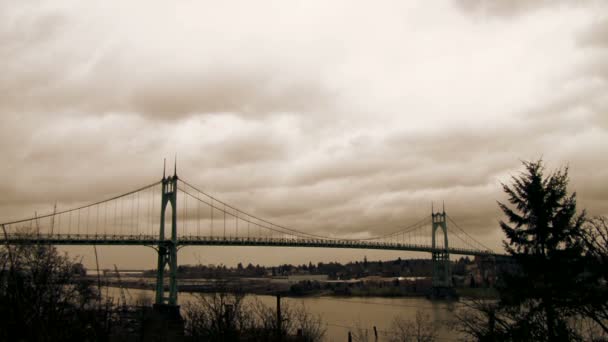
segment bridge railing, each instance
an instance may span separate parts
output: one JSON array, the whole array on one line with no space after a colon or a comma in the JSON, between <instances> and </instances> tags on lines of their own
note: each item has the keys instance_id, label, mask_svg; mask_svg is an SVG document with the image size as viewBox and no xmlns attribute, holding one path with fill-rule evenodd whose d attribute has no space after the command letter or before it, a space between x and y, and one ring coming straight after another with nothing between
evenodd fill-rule
<instances>
[{"instance_id":1,"label":"bridge railing","mask_svg":"<svg viewBox=\"0 0 608 342\"><path fill-rule=\"evenodd\" d=\"M425 251L430 252L435 250L430 245L395 242L361 241L333 239L297 239L262 237L232 237L210 236L201 236L199 237L185 237L178 240L178 245L225 245L232 246L236 245L267 246L285 246L343 248L364 248L397 250ZM162 243L158 236L141 234L133 235L107 234L41 234L37 235L27 234L7 234L1 241L10 244L54 244L58 245L67 244L98 244L102 245L123 244L127 242L137 245L152 245ZM460 248L449 248L450 253L466 255L494 255L493 251L487 250L466 249ZM437 252L443 249L436 249Z\"/></svg>"}]
</instances>

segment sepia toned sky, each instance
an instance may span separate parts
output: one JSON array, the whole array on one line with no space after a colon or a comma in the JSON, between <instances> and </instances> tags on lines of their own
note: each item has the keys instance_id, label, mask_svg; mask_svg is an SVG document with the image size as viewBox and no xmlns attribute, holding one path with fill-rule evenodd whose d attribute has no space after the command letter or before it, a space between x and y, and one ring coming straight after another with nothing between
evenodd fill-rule
<instances>
[{"instance_id":1,"label":"sepia toned sky","mask_svg":"<svg viewBox=\"0 0 608 342\"><path fill-rule=\"evenodd\" d=\"M521 170L520 160L544 159L549 169L570 165L571 190L578 192L579 206L592 215L608 215L608 1L485 1L479 0L429 1L223 1L137 1L109 2L0 0L0 192L0 222L51 210L54 203L66 208L122 193L161 178L163 158L177 155L179 176L226 201L272 221L312 233L363 236L384 234L399 225L408 225L430 214L431 202L445 202L447 212L465 229L492 248L500 249L499 211L495 201L504 199L499 186ZM232 265L240 261L269 264L405 257L395 252L336 250L189 247L180 251L180 263L221 263ZM106 267L155 267L154 251L144 248L100 247L100 262ZM74 247L67 250L92 265L92 247Z\"/></svg>"}]
</instances>

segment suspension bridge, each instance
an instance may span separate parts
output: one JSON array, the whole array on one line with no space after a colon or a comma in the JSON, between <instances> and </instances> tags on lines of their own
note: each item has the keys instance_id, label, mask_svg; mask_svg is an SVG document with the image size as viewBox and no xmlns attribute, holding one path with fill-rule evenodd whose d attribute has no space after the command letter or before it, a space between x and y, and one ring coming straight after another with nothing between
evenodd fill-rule
<instances>
[{"instance_id":1,"label":"suspension bridge","mask_svg":"<svg viewBox=\"0 0 608 342\"><path fill-rule=\"evenodd\" d=\"M468 233L443 211L433 212L429 217L385 235L356 239L338 236L326 236L310 233L274 223L239 209L201 190L190 183L178 177L175 170L172 176L163 175L161 180L117 196L67 210L55 210L51 213L9 222L2 223L3 242L6 246L17 245L125 245L154 247L158 254L156 288L156 305L177 306L177 255L180 248L187 246L248 246L367 249L425 252L431 253L433 262L433 286L437 288L451 288L450 254L477 256L499 256ZM450 228L451 243L448 245L448 221ZM168 279L168 297L165 284Z\"/></svg>"}]
</instances>

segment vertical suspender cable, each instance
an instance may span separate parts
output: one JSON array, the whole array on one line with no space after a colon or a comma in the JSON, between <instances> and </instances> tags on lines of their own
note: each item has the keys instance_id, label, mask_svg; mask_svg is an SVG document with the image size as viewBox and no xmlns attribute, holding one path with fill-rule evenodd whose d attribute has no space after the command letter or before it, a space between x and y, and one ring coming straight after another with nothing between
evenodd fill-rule
<instances>
[{"instance_id":1,"label":"vertical suspender cable","mask_svg":"<svg viewBox=\"0 0 608 342\"><path fill-rule=\"evenodd\" d=\"M156 199L156 191L152 191L152 210L150 213L152 220L150 223L150 229L152 233L153 236L154 234L154 222L157 220L154 220L154 202ZM152 190L154 190L153 188Z\"/></svg>"},{"instance_id":2,"label":"vertical suspender cable","mask_svg":"<svg viewBox=\"0 0 608 342\"><path fill-rule=\"evenodd\" d=\"M120 216L119 230L119 234L123 234L123 219L124 205L124 201L122 201L122 198L119 198L120 206L120 213L119 218Z\"/></svg>"},{"instance_id":3,"label":"vertical suspender cable","mask_svg":"<svg viewBox=\"0 0 608 342\"><path fill-rule=\"evenodd\" d=\"M77 235L80 235L80 212L82 211L78 210L77 228Z\"/></svg>"},{"instance_id":4,"label":"vertical suspender cable","mask_svg":"<svg viewBox=\"0 0 608 342\"><path fill-rule=\"evenodd\" d=\"M105 236L107 232L108 226L107 220L108 212L108 204L107 201L104 205L104 213L103 228L102 230L104 234L103 235Z\"/></svg>"},{"instance_id":5,"label":"vertical suspender cable","mask_svg":"<svg viewBox=\"0 0 608 342\"><path fill-rule=\"evenodd\" d=\"M96 216L95 233L96 238L98 234L99 218L99 206L100 208L99 204L96 208L97 212Z\"/></svg>"},{"instance_id":6,"label":"vertical suspender cable","mask_svg":"<svg viewBox=\"0 0 608 342\"><path fill-rule=\"evenodd\" d=\"M149 236L153 236L153 227L152 229L153 223L152 212L151 207L153 200L153 198L154 188L151 188L149 193L146 197L147 201L147 216L146 214L147 222L147 228L145 229L146 233L151 235Z\"/></svg>"},{"instance_id":7,"label":"vertical suspender cable","mask_svg":"<svg viewBox=\"0 0 608 342\"><path fill-rule=\"evenodd\" d=\"M197 236L200 237L200 193L197 193L197 229Z\"/></svg>"},{"instance_id":8,"label":"vertical suspender cable","mask_svg":"<svg viewBox=\"0 0 608 342\"><path fill-rule=\"evenodd\" d=\"M226 206L224 203L223 218L223 226L224 230L223 234L224 236L224 240L226 237Z\"/></svg>"},{"instance_id":9,"label":"vertical suspender cable","mask_svg":"<svg viewBox=\"0 0 608 342\"><path fill-rule=\"evenodd\" d=\"M184 193L183 196L184 206L182 218L184 222L184 223L182 226L184 233L184 235L187 231L187 197L185 192L182 193ZM174 190L177 191L177 189Z\"/></svg>"},{"instance_id":10,"label":"vertical suspender cable","mask_svg":"<svg viewBox=\"0 0 608 342\"><path fill-rule=\"evenodd\" d=\"M210 235L213 236L213 219L214 213L213 198L211 198L211 204L210 206L211 218Z\"/></svg>"},{"instance_id":11,"label":"vertical suspender cable","mask_svg":"<svg viewBox=\"0 0 608 342\"><path fill-rule=\"evenodd\" d=\"M139 231L139 216L140 200L140 196L139 192L136 194L137 198L137 203L136 220L136 234L141 235Z\"/></svg>"},{"instance_id":12,"label":"vertical suspender cable","mask_svg":"<svg viewBox=\"0 0 608 342\"><path fill-rule=\"evenodd\" d=\"M118 200L117 200L113 203L115 203L114 222L114 226L113 233L116 234L117 223L117 219L118 215L117 214L117 210Z\"/></svg>"},{"instance_id":13,"label":"vertical suspender cable","mask_svg":"<svg viewBox=\"0 0 608 342\"><path fill-rule=\"evenodd\" d=\"M61 215L62 214L58 215L58 225L57 223L58 229L57 229L60 233L61 231ZM52 237L54 230L54 226L53 229L52 228L50 234Z\"/></svg>"}]
</instances>

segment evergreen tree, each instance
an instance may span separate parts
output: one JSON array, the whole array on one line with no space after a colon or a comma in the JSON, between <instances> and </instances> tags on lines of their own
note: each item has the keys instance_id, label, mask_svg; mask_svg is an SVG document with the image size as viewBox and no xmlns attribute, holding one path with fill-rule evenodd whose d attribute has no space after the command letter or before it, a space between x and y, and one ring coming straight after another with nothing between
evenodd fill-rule
<instances>
[{"instance_id":1,"label":"evergreen tree","mask_svg":"<svg viewBox=\"0 0 608 342\"><path fill-rule=\"evenodd\" d=\"M571 341L592 339L588 331L582 331L574 322L590 318L605 330L604 322L606 315L599 310L606 307L606 259L600 256L607 239L593 246L601 229L590 229L584 213L578 214L576 208L576 194L567 192L568 178L568 169L564 168L545 176L543 164L540 160L535 162L524 162L524 172L512 178L512 185L502 185L508 197L508 203L497 203L508 219L499 223L507 238L503 243L512 264L501 272L502 278L497 287L500 297L498 302L474 302L469 309L458 315L462 331L480 341Z\"/></svg>"},{"instance_id":2,"label":"evergreen tree","mask_svg":"<svg viewBox=\"0 0 608 342\"><path fill-rule=\"evenodd\" d=\"M568 169L564 168L545 177L542 161L533 162L524 162L525 170L519 177L512 177L513 185L502 185L512 207L502 203L498 203L507 218L508 222L501 221L500 225L508 240L503 242L506 250L512 257L519 267L518 271L508 275L505 279L500 291L502 305L517 307L523 312L522 320L512 327L524 334L534 335L531 329L545 336L548 341L567 340L572 334L568 327L567 319L577 304L577 300L572 295L579 285L579 275L583 272L584 266L580 258L582 247L579 236L585 220L585 214L576 214L576 193L567 194Z\"/></svg>"}]
</instances>

